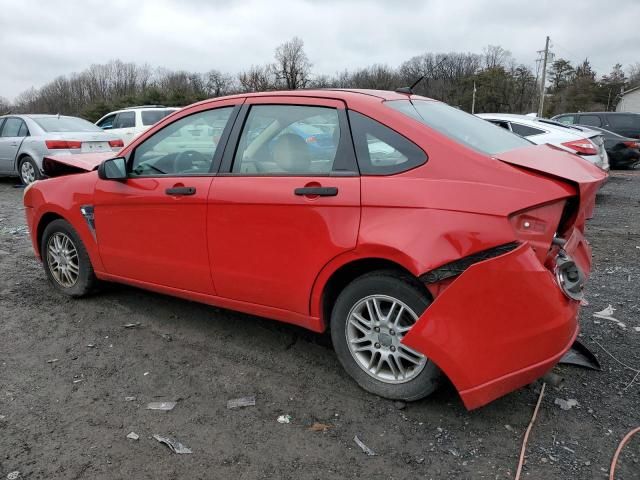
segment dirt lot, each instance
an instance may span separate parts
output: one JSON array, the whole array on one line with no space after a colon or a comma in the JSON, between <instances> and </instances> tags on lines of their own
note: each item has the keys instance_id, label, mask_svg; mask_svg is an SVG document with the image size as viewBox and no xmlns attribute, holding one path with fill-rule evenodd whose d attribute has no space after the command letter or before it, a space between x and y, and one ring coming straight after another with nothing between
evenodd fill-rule
<instances>
[{"instance_id":1,"label":"dirt lot","mask_svg":"<svg viewBox=\"0 0 640 480\"><path fill-rule=\"evenodd\" d=\"M407 405L405 409L361 391L341 369L327 339L293 327L121 286L109 285L91 298L74 301L61 296L48 286L40 264L34 259L28 236L23 230L22 193L8 178L0 182L0 480L16 470L29 479L185 478L290 479L337 478L513 479L521 442L539 392L540 383L524 388L474 412L466 412L451 386L446 386L429 399ZM594 247L595 269L586 295L590 304L582 309L582 337L599 356L605 371L595 372L564 366L556 370L566 377L561 388L548 387L530 440L524 479L605 479L618 441L631 428L640 425L640 381L629 385L634 375L604 353L595 340L623 362L640 370L640 305L640 171L614 173L598 197L598 208L587 233ZM626 446L619 464L619 479L640 479L640 437ZM152 438L153 433L175 437L193 450L193 455L176 455ZM227 399L255 394L257 405L239 410L227 410ZM626 328L591 316L611 303ZM175 410L168 412L146 410L147 402L178 400ZM553 403L556 398L577 400L579 405L566 412ZM379 455L368 457L353 442L355 434ZM315 421L332 426L325 433L308 430ZM275 421L282 413L292 416L290 425ZM122 324L141 322L140 328L124 329ZM132 430L141 436L137 441L125 438Z\"/></svg>"}]
</instances>

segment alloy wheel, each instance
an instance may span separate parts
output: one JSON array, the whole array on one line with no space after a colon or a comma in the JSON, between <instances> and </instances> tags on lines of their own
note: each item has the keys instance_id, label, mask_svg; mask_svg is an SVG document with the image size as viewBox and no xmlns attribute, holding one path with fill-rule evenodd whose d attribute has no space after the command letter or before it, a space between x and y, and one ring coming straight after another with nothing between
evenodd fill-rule
<instances>
[{"instance_id":1,"label":"alloy wheel","mask_svg":"<svg viewBox=\"0 0 640 480\"><path fill-rule=\"evenodd\" d=\"M427 363L427 357L413 350L401 343L402 338L418 320L416 313L405 303L395 298L385 295L372 295L359 300L353 307L349 313L345 328L345 332L349 349L358 366L374 378L382 382L394 384L405 383L416 377L424 368Z\"/></svg>"},{"instance_id":2,"label":"alloy wheel","mask_svg":"<svg viewBox=\"0 0 640 480\"><path fill-rule=\"evenodd\" d=\"M30 161L24 161L21 165L20 171L22 180L25 185L27 185L35 181L36 175L35 169L33 165Z\"/></svg>"},{"instance_id":3,"label":"alloy wheel","mask_svg":"<svg viewBox=\"0 0 640 480\"><path fill-rule=\"evenodd\" d=\"M49 239L47 243L47 263L52 276L57 283L66 289L72 287L78 282L79 273L78 252L71 238L62 232L55 232Z\"/></svg>"}]
</instances>

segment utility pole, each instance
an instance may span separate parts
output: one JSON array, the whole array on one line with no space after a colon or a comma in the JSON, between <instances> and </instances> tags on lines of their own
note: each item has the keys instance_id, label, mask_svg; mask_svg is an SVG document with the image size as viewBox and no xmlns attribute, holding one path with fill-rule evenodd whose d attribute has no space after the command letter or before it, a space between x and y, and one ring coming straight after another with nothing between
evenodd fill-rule
<instances>
[{"instance_id":1,"label":"utility pole","mask_svg":"<svg viewBox=\"0 0 640 480\"><path fill-rule=\"evenodd\" d=\"M546 75L546 71L549 52L549 45L550 39L548 35L546 38L546 42L545 46L543 63L541 75L540 97L538 109L538 114L537 112L538 117L543 117L544 99L545 91Z\"/></svg>"},{"instance_id":2,"label":"utility pole","mask_svg":"<svg viewBox=\"0 0 640 480\"><path fill-rule=\"evenodd\" d=\"M471 113L474 114L475 112L476 91L476 83L474 80L473 85L473 89L472 104Z\"/></svg>"}]
</instances>

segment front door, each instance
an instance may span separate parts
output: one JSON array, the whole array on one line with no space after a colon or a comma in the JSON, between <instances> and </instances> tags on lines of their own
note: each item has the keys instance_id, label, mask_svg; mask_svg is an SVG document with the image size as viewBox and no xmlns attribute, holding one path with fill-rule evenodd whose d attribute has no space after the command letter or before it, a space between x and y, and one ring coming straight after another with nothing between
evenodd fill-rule
<instances>
[{"instance_id":1,"label":"front door","mask_svg":"<svg viewBox=\"0 0 640 480\"><path fill-rule=\"evenodd\" d=\"M95 227L102 262L107 273L123 278L195 292L213 294L206 239L207 199L217 159L221 153L220 131L225 129L237 110L229 101L218 104L215 108L184 115L133 147L127 161L128 177L125 181L97 180L95 197Z\"/></svg>"},{"instance_id":2,"label":"front door","mask_svg":"<svg viewBox=\"0 0 640 480\"><path fill-rule=\"evenodd\" d=\"M286 97L257 97L248 99L236 124L224 156L220 174L214 179L210 193L207 225L212 272L217 296L308 315L311 289L319 271L334 257L356 247L360 215L360 183L343 103L334 100Z\"/></svg>"}]
</instances>

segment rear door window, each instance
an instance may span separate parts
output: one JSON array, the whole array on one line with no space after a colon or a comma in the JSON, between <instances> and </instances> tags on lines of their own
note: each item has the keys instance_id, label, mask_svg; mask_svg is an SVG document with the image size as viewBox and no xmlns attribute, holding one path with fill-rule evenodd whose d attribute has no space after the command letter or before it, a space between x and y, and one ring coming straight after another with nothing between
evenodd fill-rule
<instances>
[{"instance_id":1,"label":"rear door window","mask_svg":"<svg viewBox=\"0 0 640 480\"><path fill-rule=\"evenodd\" d=\"M131 111L132 112L122 112L117 115L116 119L113 124L112 128L116 129L121 128L131 128L135 127L135 112Z\"/></svg>"},{"instance_id":2,"label":"rear door window","mask_svg":"<svg viewBox=\"0 0 640 480\"><path fill-rule=\"evenodd\" d=\"M581 125L586 125L598 127L602 126L602 123L600 117L596 115L580 115L579 121Z\"/></svg>"},{"instance_id":3,"label":"rear door window","mask_svg":"<svg viewBox=\"0 0 640 480\"><path fill-rule=\"evenodd\" d=\"M326 175L333 171L337 155L340 136L340 125L338 111L334 108L314 106L290 105L253 105L250 110L243 128L233 162L232 173L255 176L262 175Z\"/></svg>"},{"instance_id":4,"label":"rear door window","mask_svg":"<svg viewBox=\"0 0 640 480\"><path fill-rule=\"evenodd\" d=\"M141 118L143 126L148 126L152 125L156 123L173 112L175 110L165 109L154 109L152 110L145 110L141 111Z\"/></svg>"},{"instance_id":5,"label":"rear door window","mask_svg":"<svg viewBox=\"0 0 640 480\"><path fill-rule=\"evenodd\" d=\"M512 122L511 123L511 128L513 132L524 137L533 136L543 134L546 132L544 130Z\"/></svg>"},{"instance_id":6,"label":"rear door window","mask_svg":"<svg viewBox=\"0 0 640 480\"><path fill-rule=\"evenodd\" d=\"M349 116L357 159L361 175L387 175L400 173L424 164L427 160L427 155L423 150L405 137L386 126L358 112L349 111Z\"/></svg>"}]
</instances>

